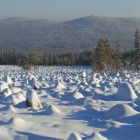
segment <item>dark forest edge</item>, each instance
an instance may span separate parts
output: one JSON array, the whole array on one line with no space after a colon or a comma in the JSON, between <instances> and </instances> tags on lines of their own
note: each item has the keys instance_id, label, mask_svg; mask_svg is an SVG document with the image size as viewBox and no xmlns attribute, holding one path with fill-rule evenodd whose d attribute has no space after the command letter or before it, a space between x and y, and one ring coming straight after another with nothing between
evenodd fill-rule
<instances>
[{"instance_id":1,"label":"dark forest edge","mask_svg":"<svg viewBox=\"0 0 140 140\"><path fill-rule=\"evenodd\" d=\"M33 52L26 52L22 53L15 50L9 51L5 51L1 50L0 53L0 64L3 65L17 65L21 66L29 63L29 65L48 65L52 66L57 65L71 66L82 65L92 65L95 52L95 49L91 49L89 50L75 51L71 51L66 53L48 52L47 51L44 53L33 50ZM130 65L132 62L129 61L133 58L134 52L132 49L126 49L122 50L121 48L122 56L122 61L123 65ZM113 54L115 54L115 49L113 49Z\"/></svg>"}]
</instances>

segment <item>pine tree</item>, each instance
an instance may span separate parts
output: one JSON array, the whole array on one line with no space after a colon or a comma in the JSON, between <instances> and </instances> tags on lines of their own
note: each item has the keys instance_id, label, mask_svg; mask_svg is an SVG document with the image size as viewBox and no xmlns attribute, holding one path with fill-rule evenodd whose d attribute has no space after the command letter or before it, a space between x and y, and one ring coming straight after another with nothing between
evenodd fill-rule
<instances>
[{"instance_id":1,"label":"pine tree","mask_svg":"<svg viewBox=\"0 0 140 140\"><path fill-rule=\"evenodd\" d=\"M140 68L140 37L138 29L137 28L135 35L134 49L134 59L135 63L134 61L135 65L135 71L137 72Z\"/></svg>"},{"instance_id":2,"label":"pine tree","mask_svg":"<svg viewBox=\"0 0 140 140\"><path fill-rule=\"evenodd\" d=\"M113 60L112 59L112 46L110 40L106 39L105 41L106 53L105 54L106 62L107 68L106 66L106 71L111 71L112 67Z\"/></svg>"},{"instance_id":3,"label":"pine tree","mask_svg":"<svg viewBox=\"0 0 140 140\"><path fill-rule=\"evenodd\" d=\"M94 56L93 61L93 68L95 72L101 72L106 70L107 66L106 59L107 59L106 56L106 52L105 41L102 37L98 43L98 46L96 47Z\"/></svg>"},{"instance_id":4,"label":"pine tree","mask_svg":"<svg viewBox=\"0 0 140 140\"><path fill-rule=\"evenodd\" d=\"M30 54L29 54L26 53L22 55L19 66L23 67L21 68L25 70L30 70L31 68L32 62L31 64Z\"/></svg>"}]
</instances>

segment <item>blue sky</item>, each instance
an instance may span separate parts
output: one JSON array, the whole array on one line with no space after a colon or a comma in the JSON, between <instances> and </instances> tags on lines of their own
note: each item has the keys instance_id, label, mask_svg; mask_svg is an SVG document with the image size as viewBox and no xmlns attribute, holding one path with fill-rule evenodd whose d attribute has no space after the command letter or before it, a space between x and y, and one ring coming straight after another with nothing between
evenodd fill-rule
<instances>
[{"instance_id":1,"label":"blue sky","mask_svg":"<svg viewBox=\"0 0 140 140\"><path fill-rule=\"evenodd\" d=\"M40 18L41 19L45 19L57 21L64 21L74 19L80 17L90 16L90 15L110 17L140 17L140 0L0 0L0 19L2 19L10 17L23 17L27 18L36 19Z\"/></svg>"}]
</instances>

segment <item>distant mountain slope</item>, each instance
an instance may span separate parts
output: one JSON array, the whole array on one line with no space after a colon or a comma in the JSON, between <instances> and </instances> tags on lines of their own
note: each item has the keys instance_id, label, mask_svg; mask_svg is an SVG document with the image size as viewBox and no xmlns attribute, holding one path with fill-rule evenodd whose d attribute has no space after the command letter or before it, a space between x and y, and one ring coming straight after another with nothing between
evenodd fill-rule
<instances>
[{"instance_id":1,"label":"distant mountain slope","mask_svg":"<svg viewBox=\"0 0 140 140\"><path fill-rule=\"evenodd\" d=\"M113 45L115 44L116 40L118 36L122 47L133 47L134 41L134 36L136 28L140 29L140 19L138 18L108 18L102 17L90 16L88 17L80 18L75 20L64 22L55 22L44 20L30 20L23 18L10 18L2 20L0 20L0 48L9 49L27 50L31 50L35 49L44 51L47 50L63 51L76 49L83 49L95 47L97 45L99 38L103 37L106 38L110 39Z\"/></svg>"}]
</instances>

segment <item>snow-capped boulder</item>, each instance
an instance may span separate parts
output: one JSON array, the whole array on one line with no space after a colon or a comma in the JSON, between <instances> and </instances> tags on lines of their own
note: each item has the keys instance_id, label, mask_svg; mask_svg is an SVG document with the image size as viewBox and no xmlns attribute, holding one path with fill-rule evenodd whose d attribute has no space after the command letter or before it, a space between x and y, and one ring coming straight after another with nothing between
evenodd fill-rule
<instances>
[{"instance_id":1,"label":"snow-capped boulder","mask_svg":"<svg viewBox=\"0 0 140 140\"><path fill-rule=\"evenodd\" d=\"M26 98L26 103L27 107L31 107L35 109L39 109L43 107L42 106L39 99L37 94L35 90L33 89L29 89L28 91L27 89Z\"/></svg>"}]
</instances>

